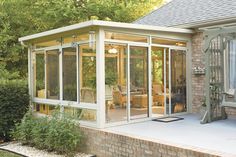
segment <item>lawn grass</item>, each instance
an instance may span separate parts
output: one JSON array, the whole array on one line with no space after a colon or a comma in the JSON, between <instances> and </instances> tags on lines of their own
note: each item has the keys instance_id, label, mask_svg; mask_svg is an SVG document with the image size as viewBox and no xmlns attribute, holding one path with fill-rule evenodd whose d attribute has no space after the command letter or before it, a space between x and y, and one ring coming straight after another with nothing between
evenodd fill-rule
<instances>
[{"instance_id":1,"label":"lawn grass","mask_svg":"<svg viewBox=\"0 0 236 157\"><path fill-rule=\"evenodd\" d=\"M7 151L0 150L0 157L22 157L22 156L15 154L11 153Z\"/></svg>"}]
</instances>

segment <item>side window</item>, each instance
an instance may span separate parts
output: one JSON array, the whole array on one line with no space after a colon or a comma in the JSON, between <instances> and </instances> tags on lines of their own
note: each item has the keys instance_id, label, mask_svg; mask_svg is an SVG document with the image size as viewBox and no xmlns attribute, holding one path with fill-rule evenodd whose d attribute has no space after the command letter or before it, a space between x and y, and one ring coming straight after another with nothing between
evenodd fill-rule
<instances>
[{"instance_id":1,"label":"side window","mask_svg":"<svg viewBox=\"0 0 236 157\"><path fill-rule=\"evenodd\" d=\"M231 40L229 44L228 60L228 78L229 82L228 82L229 84L228 85L229 89L236 89L236 40Z\"/></svg>"}]
</instances>

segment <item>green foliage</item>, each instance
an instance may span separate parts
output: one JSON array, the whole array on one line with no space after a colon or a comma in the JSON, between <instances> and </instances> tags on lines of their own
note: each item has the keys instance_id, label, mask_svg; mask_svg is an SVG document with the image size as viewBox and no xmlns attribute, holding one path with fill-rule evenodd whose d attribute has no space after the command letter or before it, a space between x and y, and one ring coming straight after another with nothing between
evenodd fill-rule
<instances>
[{"instance_id":1,"label":"green foliage","mask_svg":"<svg viewBox=\"0 0 236 157\"><path fill-rule=\"evenodd\" d=\"M10 131L14 129L16 123L20 122L24 115L27 111L29 107L29 98L27 85L25 82L17 80L9 81L1 81L0 79L0 139L7 141L10 140L11 136L10 135Z\"/></svg>"},{"instance_id":2,"label":"green foliage","mask_svg":"<svg viewBox=\"0 0 236 157\"><path fill-rule=\"evenodd\" d=\"M22 48L17 38L24 36L60 27L88 20L94 19L123 22L132 22L148 13L156 7L162 4L162 0L65 0L17 0L0 0L0 66L3 65L5 69L11 73L17 72L22 77L27 77L27 48Z\"/></svg>"},{"instance_id":3,"label":"green foliage","mask_svg":"<svg viewBox=\"0 0 236 157\"><path fill-rule=\"evenodd\" d=\"M35 118L31 113L27 113L21 123L17 125L16 129L13 133L14 137L18 140L24 144L30 145L34 146L39 149L45 149L49 151L55 151L61 154L72 155L75 153L79 146L81 138L81 134L79 130L79 126L77 125L76 124L72 118L67 116L63 114L58 111L57 111L49 118L50 117L45 117Z\"/></svg>"},{"instance_id":4,"label":"green foliage","mask_svg":"<svg viewBox=\"0 0 236 157\"><path fill-rule=\"evenodd\" d=\"M22 157L22 156L12 153L11 153L7 151L0 150L0 156L3 157Z\"/></svg>"},{"instance_id":5,"label":"green foliage","mask_svg":"<svg viewBox=\"0 0 236 157\"><path fill-rule=\"evenodd\" d=\"M23 145L24 144L33 145L32 137L32 132L33 128L36 123L35 123L36 118L34 118L31 112L29 112L25 114L24 118L23 118L21 123L19 123L16 125L16 129L13 133L14 138L15 138L20 141L21 141Z\"/></svg>"}]
</instances>

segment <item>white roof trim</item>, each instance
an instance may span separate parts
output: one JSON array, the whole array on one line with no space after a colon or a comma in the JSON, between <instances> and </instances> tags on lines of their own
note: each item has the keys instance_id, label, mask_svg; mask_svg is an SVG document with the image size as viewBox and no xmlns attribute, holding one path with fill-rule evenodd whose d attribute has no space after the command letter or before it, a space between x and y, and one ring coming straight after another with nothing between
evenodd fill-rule
<instances>
[{"instance_id":1,"label":"white roof trim","mask_svg":"<svg viewBox=\"0 0 236 157\"><path fill-rule=\"evenodd\" d=\"M65 32L73 30L75 30L91 26L100 26L109 27L120 28L133 29L140 30L159 31L164 32L181 33L185 33L189 34L194 33L194 31L189 29L185 29L170 27L164 27L145 25L135 24L116 22L105 21L95 20L90 20L92 21L88 21L72 25L55 29L39 33L19 38L20 43L21 42L30 40L42 37L51 35Z\"/></svg>"}]
</instances>

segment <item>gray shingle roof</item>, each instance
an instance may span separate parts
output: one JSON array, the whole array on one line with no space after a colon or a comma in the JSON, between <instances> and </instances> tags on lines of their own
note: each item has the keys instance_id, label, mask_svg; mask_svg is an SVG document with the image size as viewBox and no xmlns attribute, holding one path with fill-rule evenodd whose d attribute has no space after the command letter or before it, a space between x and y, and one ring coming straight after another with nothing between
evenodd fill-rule
<instances>
[{"instance_id":1,"label":"gray shingle roof","mask_svg":"<svg viewBox=\"0 0 236 157\"><path fill-rule=\"evenodd\" d=\"M150 25L163 26L175 26L188 24L193 23L200 23L207 22L215 20L220 20L232 18L236 18L236 0L172 0L172 1L158 9L143 17L133 23Z\"/></svg>"}]
</instances>

